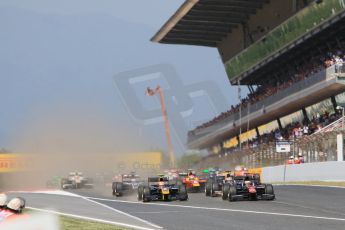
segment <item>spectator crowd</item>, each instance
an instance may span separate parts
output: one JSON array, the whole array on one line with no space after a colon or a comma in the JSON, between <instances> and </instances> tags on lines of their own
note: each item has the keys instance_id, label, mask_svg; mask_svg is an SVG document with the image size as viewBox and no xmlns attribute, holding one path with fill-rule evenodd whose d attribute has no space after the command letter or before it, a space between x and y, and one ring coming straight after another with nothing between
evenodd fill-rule
<instances>
[{"instance_id":1,"label":"spectator crowd","mask_svg":"<svg viewBox=\"0 0 345 230\"><path fill-rule=\"evenodd\" d=\"M304 64L297 65L292 68L279 76L279 78L275 78L273 77L266 82L265 85L261 85L256 88L254 92L248 94L246 98L241 99L241 103L231 107L228 111L222 113L216 117L209 121L197 127L193 130L188 132L188 137L194 136L195 132L205 128L213 125L225 119L234 114L239 112L240 108L245 109L250 104L252 105L285 89L300 81L310 77L315 76L316 73L329 67L335 65L336 72L345 71L345 52L338 50L333 50L335 51L329 52L325 55L321 55L313 57L308 64L302 63ZM315 130L317 125L314 121L312 127L307 131ZM300 124L292 124L293 127L298 126L303 126ZM287 135L287 134L282 133L282 136Z\"/></svg>"},{"instance_id":2,"label":"spectator crowd","mask_svg":"<svg viewBox=\"0 0 345 230\"><path fill-rule=\"evenodd\" d=\"M282 129L277 128L269 133L262 135L258 138L256 138L248 142L250 143L248 147L251 148L255 147L259 144L273 142L277 140L288 140L297 139L304 136L312 134L320 130L326 126L341 118L342 114L341 111L337 111L331 114L326 110L323 114L319 114L319 113L310 120L305 118L303 122L294 122L288 125Z\"/></svg>"}]
</instances>

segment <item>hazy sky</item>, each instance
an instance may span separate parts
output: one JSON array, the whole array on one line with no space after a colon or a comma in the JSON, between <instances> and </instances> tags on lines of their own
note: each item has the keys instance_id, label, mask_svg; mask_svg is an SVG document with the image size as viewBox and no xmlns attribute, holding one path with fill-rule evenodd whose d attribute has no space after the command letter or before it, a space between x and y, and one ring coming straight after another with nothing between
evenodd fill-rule
<instances>
[{"instance_id":1,"label":"hazy sky","mask_svg":"<svg viewBox=\"0 0 345 230\"><path fill-rule=\"evenodd\" d=\"M168 1L156 0L58 0L1 0L0 5L0 27L3 31L0 35L0 103L3 109L0 115L0 145L18 151L49 149L49 146L59 147L64 151L112 151L125 149L129 146L136 151L143 149L165 149L166 145L161 118L153 115L152 119L142 119L129 109L131 99L125 97L114 80L114 76L126 71L136 75L140 69L155 65L161 66L168 64L175 72L171 79L180 79L180 86L172 90L167 82L167 76L159 77L145 76L153 80L133 84L132 96L138 98L144 109L150 110L159 109L159 100L145 97L144 92L146 87L161 84L166 91L168 114L180 119L170 119L174 146L180 154L184 151L187 131L197 125L210 119L238 101L235 87L231 87L216 49L192 46L165 45L152 43L150 39L164 23L177 9L183 1L179 0ZM200 88L199 92L189 92L184 85Z\"/></svg>"},{"instance_id":2,"label":"hazy sky","mask_svg":"<svg viewBox=\"0 0 345 230\"><path fill-rule=\"evenodd\" d=\"M2 0L0 2L0 6L3 5L19 7L30 10L47 13L69 14L98 13L111 15L131 22L142 23L157 28L161 26L163 22L169 18L185 0L106 0Z\"/></svg>"}]
</instances>

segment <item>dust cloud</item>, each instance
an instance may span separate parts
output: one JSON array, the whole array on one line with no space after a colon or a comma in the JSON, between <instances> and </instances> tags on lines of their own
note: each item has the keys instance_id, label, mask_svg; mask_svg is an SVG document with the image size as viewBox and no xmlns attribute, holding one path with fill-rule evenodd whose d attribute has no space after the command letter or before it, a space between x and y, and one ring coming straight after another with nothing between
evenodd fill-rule
<instances>
[{"instance_id":1,"label":"dust cloud","mask_svg":"<svg viewBox=\"0 0 345 230\"><path fill-rule=\"evenodd\" d=\"M89 105L79 106L64 104L56 104L43 112L36 112L29 124L26 124L16 141L16 147L15 151L25 156L25 170L20 172L6 174L1 176L1 182L3 189L9 190L14 189L45 189L52 178L57 176L62 177L66 177L69 172L83 172L86 177L92 178L96 181L110 182L115 174L122 173L127 173L133 170L146 175L159 171L161 166L160 163L150 163L152 159L147 158L143 160L138 158L134 169L131 161L126 158L133 157L133 153L142 154L150 150L148 138L138 135L136 126L126 124L124 121L119 120L104 112L95 105Z\"/></svg>"}]
</instances>

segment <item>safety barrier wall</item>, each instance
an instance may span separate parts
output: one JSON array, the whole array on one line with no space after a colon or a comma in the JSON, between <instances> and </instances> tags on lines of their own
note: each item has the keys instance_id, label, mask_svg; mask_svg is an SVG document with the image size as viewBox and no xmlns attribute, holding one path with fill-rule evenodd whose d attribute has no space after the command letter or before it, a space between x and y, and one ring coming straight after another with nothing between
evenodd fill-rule
<instances>
[{"instance_id":1,"label":"safety barrier wall","mask_svg":"<svg viewBox=\"0 0 345 230\"><path fill-rule=\"evenodd\" d=\"M345 181L345 162L338 162L334 161L332 162L323 162L311 163L288 165L283 165L279 166L269 167L262 168L262 179L264 183L285 182L312 181Z\"/></svg>"}]
</instances>

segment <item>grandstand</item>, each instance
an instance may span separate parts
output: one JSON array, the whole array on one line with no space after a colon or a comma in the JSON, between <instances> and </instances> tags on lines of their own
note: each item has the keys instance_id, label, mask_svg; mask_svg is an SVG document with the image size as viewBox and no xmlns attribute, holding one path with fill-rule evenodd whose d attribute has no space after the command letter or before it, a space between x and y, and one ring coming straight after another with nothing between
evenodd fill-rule
<instances>
[{"instance_id":1,"label":"grandstand","mask_svg":"<svg viewBox=\"0 0 345 230\"><path fill-rule=\"evenodd\" d=\"M345 106L345 1L340 0L212 0L186 0L176 12L150 40L160 43L204 46L217 48L221 57L231 85L247 85L250 93L241 99L241 103L233 106L210 121L200 125L188 133L188 147L194 149L207 149L212 157L226 157L230 160L236 159L245 164L253 166L282 163L288 156L283 154L277 154L274 148L276 140L294 140L293 153L301 152L306 155L307 161L336 160L336 134L340 129L338 124L342 114L336 106ZM322 141L327 141L328 149L307 145L308 140L304 137L312 134L314 139L320 137ZM324 138L325 131L332 134ZM331 125L336 128L325 129Z\"/></svg>"}]
</instances>

